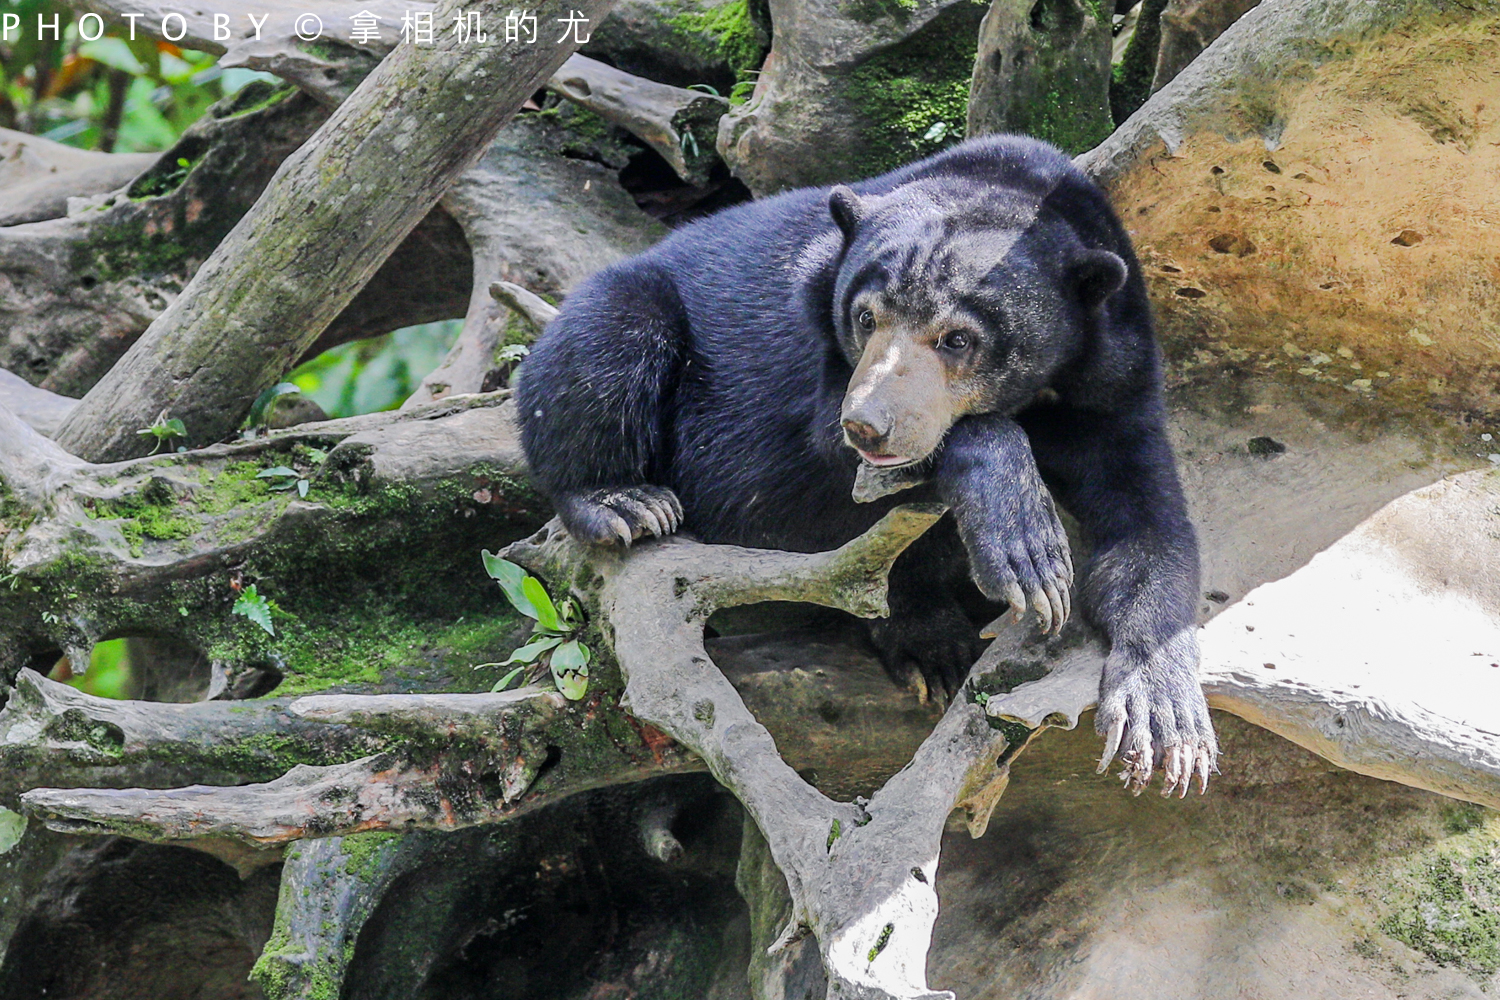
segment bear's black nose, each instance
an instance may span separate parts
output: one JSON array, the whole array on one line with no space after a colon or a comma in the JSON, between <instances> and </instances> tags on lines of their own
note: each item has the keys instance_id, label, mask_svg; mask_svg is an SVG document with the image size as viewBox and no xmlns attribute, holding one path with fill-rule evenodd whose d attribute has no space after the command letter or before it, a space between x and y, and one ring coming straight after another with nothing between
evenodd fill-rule
<instances>
[{"instance_id":1,"label":"bear's black nose","mask_svg":"<svg viewBox=\"0 0 1500 1000\"><path fill-rule=\"evenodd\" d=\"M841 423L850 441L863 451L870 452L878 452L886 437L886 431L878 429L863 421L852 419L846 419Z\"/></svg>"}]
</instances>

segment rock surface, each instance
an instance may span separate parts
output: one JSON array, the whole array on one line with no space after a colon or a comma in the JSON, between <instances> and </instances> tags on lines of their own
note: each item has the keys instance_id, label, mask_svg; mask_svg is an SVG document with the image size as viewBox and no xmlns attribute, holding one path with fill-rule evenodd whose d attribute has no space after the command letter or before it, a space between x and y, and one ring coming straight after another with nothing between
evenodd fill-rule
<instances>
[{"instance_id":1,"label":"rock surface","mask_svg":"<svg viewBox=\"0 0 1500 1000\"><path fill-rule=\"evenodd\" d=\"M804 0L770 0L770 14L776 33L750 101L735 107L720 121L718 150L735 175L758 196L795 187L868 177L935 151L961 137L982 9L969 0L936 0L908 5L897 0L861 0L845 5L809 3Z\"/></svg>"},{"instance_id":2,"label":"rock surface","mask_svg":"<svg viewBox=\"0 0 1500 1000\"><path fill-rule=\"evenodd\" d=\"M671 4L652 0L617 0L606 19L595 29L582 52L640 77L681 88L706 83L726 96L745 71L758 69L770 44L770 21L763 0L680 0Z\"/></svg>"},{"instance_id":3,"label":"rock surface","mask_svg":"<svg viewBox=\"0 0 1500 1000\"><path fill-rule=\"evenodd\" d=\"M967 117L967 135L1016 131L1048 140L1072 154L1092 148L1113 130L1110 107L1111 57L1111 5L1091 5L1080 0L993 0L981 25Z\"/></svg>"},{"instance_id":4,"label":"rock surface","mask_svg":"<svg viewBox=\"0 0 1500 1000\"><path fill-rule=\"evenodd\" d=\"M1143 262L1166 340L1177 349L1205 347L1216 340L1276 364L1287 380L1333 382L1414 408L1493 413L1499 406L1496 328L1500 328L1500 185L1500 77L1492 71L1500 54L1500 5L1490 0L1466 6L1423 0L1371 4L1349 0L1266 0L1236 23L1105 142L1079 160L1120 205Z\"/></svg>"},{"instance_id":5,"label":"rock surface","mask_svg":"<svg viewBox=\"0 0 1500 1000\"><path fill-rule=\"evenodd\" d=\"M1169 0L1160 17L1160 38L1152 90L1159 90L1173 79L1240 17L1258 4L1261 0Z\"/></svg>"}]
</instances>

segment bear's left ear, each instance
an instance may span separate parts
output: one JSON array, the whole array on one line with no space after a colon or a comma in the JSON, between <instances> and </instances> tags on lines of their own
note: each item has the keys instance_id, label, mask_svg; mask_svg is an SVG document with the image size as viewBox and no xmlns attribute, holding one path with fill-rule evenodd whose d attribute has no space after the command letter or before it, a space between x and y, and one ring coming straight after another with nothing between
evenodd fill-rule
<instances>
[{"instance_id":1,"label":"bear's left ear","mask_svg":"<svg viewBox=\"0 0 1500 1000\"><path fill-rule=\"evenodd\" d=\"M1110 251L1101 249L1087 249L1082 252L1070 268L1071 277L1081 304L1089 311L1096 309L1125 284L1127 277L1127 266L1121 257Z\"/></svg>"},{"instance_id":2,"label":"bear's left ear","mask_svg":"<svg viewBox=\"0 0 1500 1000\"><path fill-rule=\"evenodd\" d=\"M859 224L866 216L868 212L867 207L852 189L843 185L838 185L831 190L829 197L829 208L831 216L843 232L846 242L852 240Z\"/></svg>"}]
</instances>

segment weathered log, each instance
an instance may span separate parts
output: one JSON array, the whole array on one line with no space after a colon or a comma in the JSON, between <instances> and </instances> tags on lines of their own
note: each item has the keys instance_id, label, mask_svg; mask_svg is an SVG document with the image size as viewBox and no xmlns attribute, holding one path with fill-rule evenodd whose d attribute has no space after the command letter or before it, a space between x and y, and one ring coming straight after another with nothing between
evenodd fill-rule
<instances>
[{"instance_id":1,"label":"weathered log","mask_svg":"<svg viewBox=\"0 0 1500 1000\"><path fill-rule=\"evenodd\" d=\"M419 868L434 852L430 834L397 835L378 832L308 841L286 852L274 931L251 972L272 1000L312 999L333 994L342 985L361 930L395 880Z\"/></svg>"},{"instance_id":2,"label":"weathered log","mask_svg":"<svg viewBox=\"0 0 1500 1000\"><path fill-rule=\"evenodd\" d=\"M576 53L548 80L548 89L632 133L658 153L687 184L705 185L715 164L719 162L715 147L719 120L729 107L728 100L711 94L661 84L632 75Z\"/></svg>"},{"instance_id":3,"label":"weathered log","mask_svg":"<svg viewBox=\"0 0 1500 1000\"><path fill-rule=\"evenodd\" d=\"M707 84L726 96L735 85L760 68L770 43L771 29L769 14L762 2L745 4L739 0L687 0L667 6L652 0L617 0L608 17L594 29L583 53L636 76L684 88Z\"/></svg>"},{"instance_id":4,"label":"weathered log","mask_svg":"<svg viewBox=\"0 0 1500 1000\"><path fill-rule=\"evenodd\" d=\"M580 753L561 758L548 730L565 726L575 730L581 720L560 718L563 699L557 693L521 690L497 711L502 696L454 695L471 703L463 709L475 746L463 744L420 760L406 750L356 759L344 764L296 765L280 777L263 784L232 786L195 785L172 789L36 789L21 796L22 806L59 832L120 833L157 842L201 841L247 844L263 853L266 862L278 860L277 849L290 842L315 837L375 830L420 828L450 829L504 821L579 790L608 783L626 783L675 768L638 740L615 748L634 768ZM602 718L583 737L596 744L607 735ZM671 755L683 767L684 756L679 750Z\"/></svg>"},{"instance_id":5,"label":"weathered log","mask_svg":"<svg viewBox=\"0 0 1500 1000\"><path fill-rule=\"evenodd\" d=\"M1261 0L1170 0L1160 14L1160 40L1152 91L1159 90L1173 79L1238 19L1258 4Z\"/></svg>"},{"instance_id":6,"label":"weathered log","mask_svg":"<svg viewBox=\"0 0 1500 1000\"><path fill-rule=\"evenodd\" d=\"M538 333L557 315L558 309L523 287L509 282L495 282L489 289L491 296L524 317Z\"/></svg>"},{"instance_id":7,"label":"weathered log","mask_svg":"<svg viewBox=\"0 0 1500 1000\"><path fill-rule=\"evenodd\" d=\"M516 121L496 138L481 160L444 195L442 205L459 221L472 254L472 284L464 327L449 356L427 376L405 405L412 406L457 393L482 391L486 377L497 365L495 354L509 320L509 312L488 292L495 281L518 281L539 292L559 297L597 270L642 251L665 235L666 229L641 212L620 185L614 167L578 157L559 155L565 131L536 117Z\"/></svg>"},{"instance_id":8,"label":"weathered log","mask_svg":"<svg viewBox=\"0 0 1500 1000\"><path fill-rule=\"evenodd\" d=\"M1268 729L1349 770L1500 809L1500 536L1492 528L1500 502L1500 473L1481 470L1454 476L1394 500L1288 577L1261 585L1205 627L1202 637L1209 702Z\"/></svg>"},{"instance_id":9,"label":"weathered log","mask_svg":"<svg viewBox=\"0 0 1500 1000\"><path fill-rule=\"evenodd\" d=\"M1153 83L1160 42L1161 23L1160 16L1168 0L1142 0L1134 9L1134 25L1127 38L1123 33L1117 37L1112 59L1115 64L1110 90L1110 107L1114 123L1122 123L1146 101L1153 91ZM1123 49L1119 48L1123 39Z\"/></svg>"},{"instance_id":10,"label":"weathered log","mask_svg":"<svg viewBox=\"0 0 1500 1000\"><path fill-rule=\"evenodd\" d=\"M272 651L223 615L235 598L235 574L279 576L284 599L306 584L301 603L317 600L318 553L330 555L350 538L363 537L361 557L379 561L395 525L412 544L459 545L472 552L499 532L517 533L545 518L546 505L525 483L523 461L502 393L458 398L413 410L304 425L248 441L109 466L81 463L0 407L0 476L14 501L0 518L0 536L11 586L0 593L0 660L8 676L36 656L66 651L74 664L86 664L93 643L114 635L160 634L165 621L196 650L218 649L229 672L250 667ZM259 470L296 465L308 483L306 498L286 479L279 493ZM89 587L59 570L86 560ZM331 564L350 565L348 549Z\"/></svg>"},{"instance_id":11,"label":"weathered log","mask_svg":"<svg viewBox=\"0 0 1500 1000\"><path fill-rule=\"evenodd\" d=\"M37 387L0 367L0 405L43 435L51 436L78 401Z\"/></svg>"},{"instance_id":12,"label":"weathered log","mask_svg":"<svg viewBox=\"0 0 1500 1000\"><path fill-rule=\"evenodd\" d=\"M307 144L286 160L261 198L193 277L189 285L76 408L58 433L67 448L93 458L125 458L143 452L135 432L166 410L186 424L192 441L217 441L236 426L256 394L276 381L315 340L464 170L468 169L532 92L571 52L575 42L546 46L514 44L466 45L444 33L432 46L405 45L380 64ZM394 204L385 179L394 175L414 178ZM597 17L606 12L608 0L578 5L578 16ZM555 4L537 9L543 21L567 12ZM442 6L434 15L445 23L457 4ZM495 20L501 8L483 4L479 12Z\"/></svg>"}]
</instances>

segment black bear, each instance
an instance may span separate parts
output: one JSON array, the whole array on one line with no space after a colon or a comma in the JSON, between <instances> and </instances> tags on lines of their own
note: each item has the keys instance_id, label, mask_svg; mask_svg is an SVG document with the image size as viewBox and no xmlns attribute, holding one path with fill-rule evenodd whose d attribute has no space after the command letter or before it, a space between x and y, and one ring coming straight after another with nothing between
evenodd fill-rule
<instances>
[{"instance_id":1,"label":"black bear","mask_svg":"<svg viewBox=\"0 0 1500 1000\"><path fill-rule=\"evenodd\" d=\"M832 549L859 535L899 501L940 498L952 512L901 556L890 575L890 618L871 623L870 636L889 672L956 692L976 656L979 636L953 590L966 573L988 598L1038 610L1043 627L1059 628L1070 610L1073 565L1051 496L1075 517L1093 547L1080 587L1081 607L1111 642L1095 724L1107 742L1100 771L1121 751L1126 784L1138 792L1160 763L1168 792L1185 793L1195 771L1203 789L1219 752L1196 670L1197 547L1166 435L1160 365L1144 283L1127 235L1102 192L1057 149L1035 140L1005 136L972 140L897 171L847 187L799 190L727 210L682 229L649 251L598 273L572 293L522 365L517 390L523 445L534 476L573 536L591 543L620 544L683 527L705 541L803 551ZM862 504L851 496L861 465L920 483L909 491Z\"/></svg>"}]
</instances>

